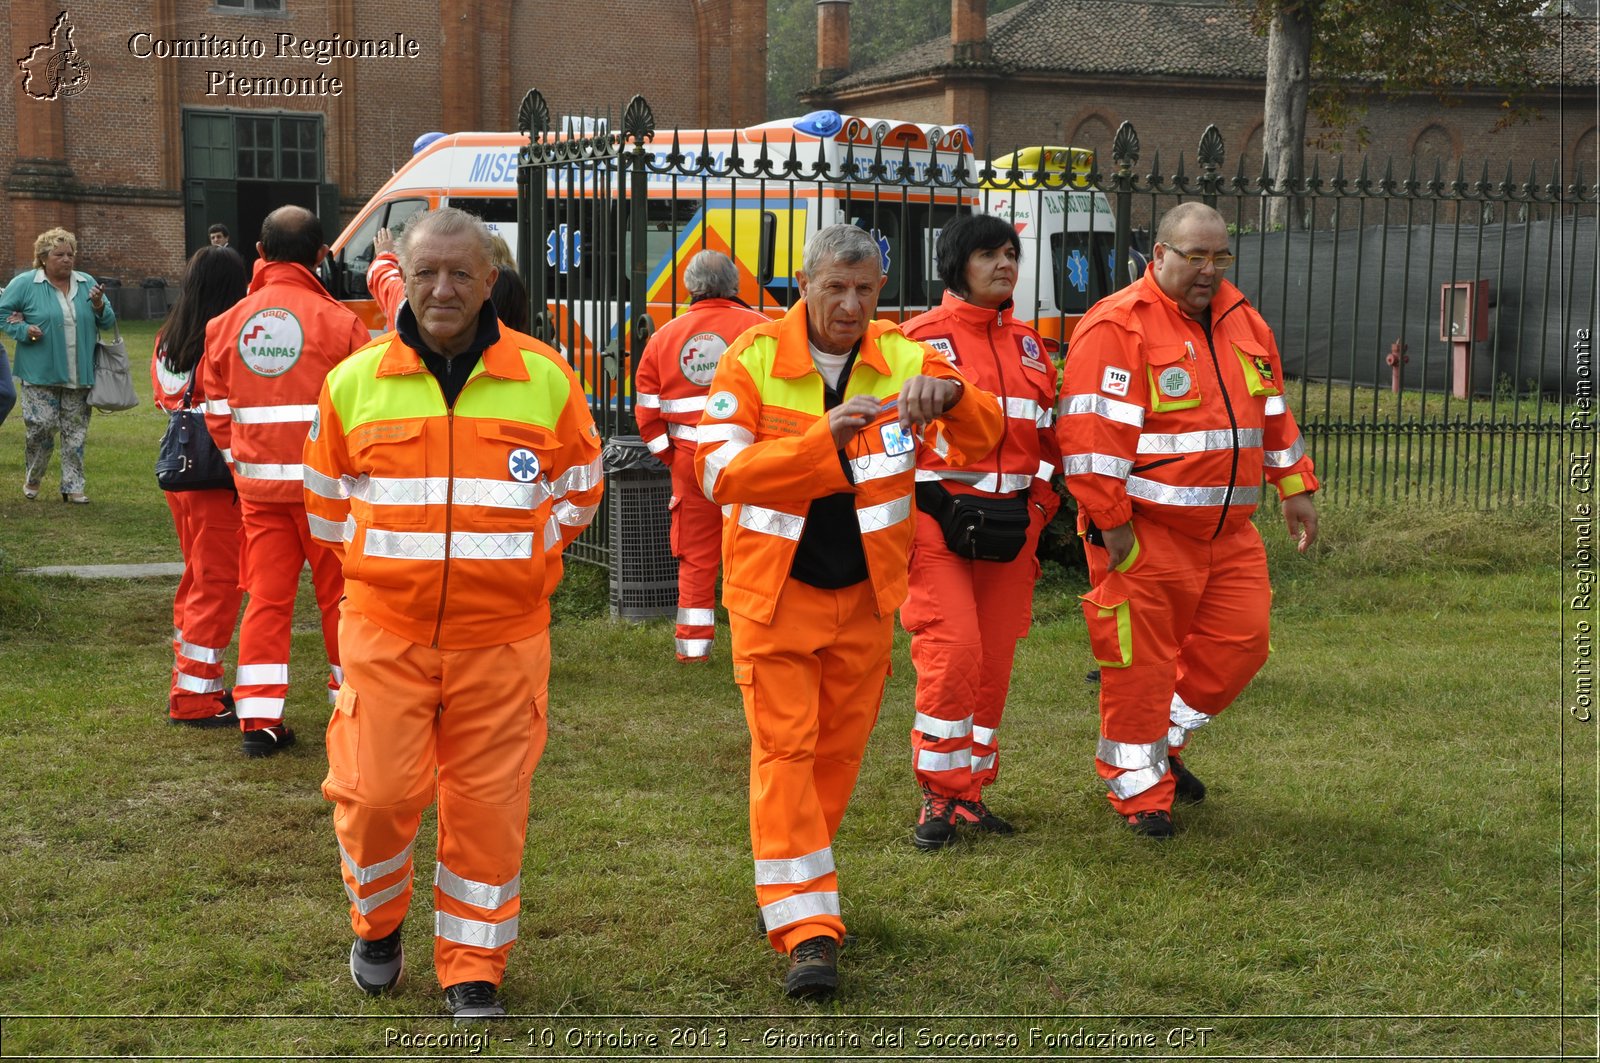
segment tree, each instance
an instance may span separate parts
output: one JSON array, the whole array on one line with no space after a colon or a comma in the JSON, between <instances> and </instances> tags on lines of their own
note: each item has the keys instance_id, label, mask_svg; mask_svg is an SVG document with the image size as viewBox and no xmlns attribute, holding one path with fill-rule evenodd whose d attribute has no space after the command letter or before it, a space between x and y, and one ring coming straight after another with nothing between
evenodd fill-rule
<instances>
[{"instance_id":1,"label":"tree","mask_svg":"<svg viewBox=\"0 0 1600 1063\"><path fill-rule=\"evenodd\" d=\"M1303 175L1308 110L1314 111L1324 128L1317 143L1330 144L1349 133L1364 145L1369 133L1361 123L1371 98L1378 94L1394 97L1424 92L1451 106L1466 92L1487 89L1501 95L1501 126L1535 117L1538 112L1525 101L1532 84L1528 56L1553 42L1553 20L1540 15L1548 0L1240 0L1251 8L1256 30L1269 36L1263 146L1272 178L1281 183ZM1274 199L1272 222L1296 226L1298 220L1287 199Z\"/></svg>"}]
</instances>

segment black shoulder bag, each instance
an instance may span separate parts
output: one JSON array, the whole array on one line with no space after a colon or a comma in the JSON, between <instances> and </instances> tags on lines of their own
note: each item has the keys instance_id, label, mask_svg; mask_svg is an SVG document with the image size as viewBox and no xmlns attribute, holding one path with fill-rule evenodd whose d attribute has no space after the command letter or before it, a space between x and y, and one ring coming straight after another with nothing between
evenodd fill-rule
<instances>
[{"instance_id":1,"label":"black shoulder bag","mask_svg":"<svg viewBox=\"0 0 1600 1063\"><path fill-rule=\"evenodd\" d=\"M169 412L169 423L163 435L155 468L158 485L166 492L234 488L233 478L225 460L212 441L202 412L191 408L197 370L192 370L181 407Z\"/></svg>"},{"instance_id":2,"label":"black shoulder bag","mask_svg":"<svg viewBox=\"0 0 1600 1063\"><path fill-rule=\"evenodd\" d=\"M1026 540L1030 521L1027 492L999 498L951 493L938 482L920 480L916 485L917 507L938 520L948 548L957 555L968 559L1003 562L1010 561L1018 556Z\"/></svg>"}]
</instances>

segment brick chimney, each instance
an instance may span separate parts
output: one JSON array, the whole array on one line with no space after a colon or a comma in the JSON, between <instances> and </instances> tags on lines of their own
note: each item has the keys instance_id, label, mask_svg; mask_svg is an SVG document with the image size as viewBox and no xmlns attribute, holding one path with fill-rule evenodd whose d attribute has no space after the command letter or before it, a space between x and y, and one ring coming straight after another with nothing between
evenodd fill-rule
<instances>
[{"instance_id":1,"label":"brick chimney","mask_svg":"<svg viewBox=\"0 0 1600 1063\"><path fill-rule=\"evenodd\" d=\"M826 85L847 75L850 69L850 0L816 0L817 16L817 67L814 84L818 86Z\"/></svg>"},{"instance_id":2,"label":"brick chimney","mask_svg":"<svg viewBox=\"0 0 1600 1063\"><path fill-rule=\"evenodd\" d=\"M956 63L969 62L987 62L992 55L987 37L986 18L987 0L952 0L951 60Z\"/></svg>"}]
</instances>

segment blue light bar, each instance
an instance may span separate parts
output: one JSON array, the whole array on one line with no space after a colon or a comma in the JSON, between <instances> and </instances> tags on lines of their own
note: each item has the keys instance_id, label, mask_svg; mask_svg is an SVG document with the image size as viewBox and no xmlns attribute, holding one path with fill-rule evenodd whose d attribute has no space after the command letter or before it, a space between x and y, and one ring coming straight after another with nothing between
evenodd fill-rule
<instances>
[{"instance_id":1,"label":"blue light bar","mask_svg":"<svg viewBox=\"0 0 1600 1063\"><path fill-rule=\"evenodd\" d=\"M793 121L793 126L797 131L819 137L831 137L839 132L843 126L843 118L837 111L824 109L812 112Z\"/></svg>"}]
</instances>

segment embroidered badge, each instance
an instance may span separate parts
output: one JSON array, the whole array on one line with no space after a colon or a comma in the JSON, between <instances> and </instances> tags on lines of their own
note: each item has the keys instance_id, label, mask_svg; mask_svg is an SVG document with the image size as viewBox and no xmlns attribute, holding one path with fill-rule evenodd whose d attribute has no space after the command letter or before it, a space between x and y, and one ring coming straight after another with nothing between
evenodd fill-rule
<instances>
[{"instance_id":1,"label":"embroidered badge","mask_svg":"<svg viewBox=\"0 0 1600 1063\"><path fill-rule=\"evenodd\" d=\"M1274 376L1271 364L1268 358L1260 356L1253 356L1252 361L1258 373L1263 381L1269 384L1274 383Z\"/></svg>"},{"instance_id":2,"label":"embroidered badge","mask_svg":"<svg viewBox=\"0 0 1600 1063\"><path fill-rule=\"evenodd\" d=\"M313 415L308 433L308 439L311 441L316 441L320 433L320 407L313 410Z\"/></svg>"},{"instance_id":3,"label":"embroidered badge","mask_svg":"<svg viewBox=\"0 0 1600 1063\"><path fill-rule=\"evenodd\" d=\"M737 410L739 406L738 399L729 391L719 391L708 398L706 409L707 414L714 418L725 419L732 416Z\"/></svg>"},{"instance_id":4,"label":"embroidered badge","mask_svg":"<svg viewBox=\"0 0 1600 1063\"><path fill-rule=\"evenodd\" d=\"M951 339L947 337L931 337L921 341L932 347L942 355L953 365L958 364L958 358Z\"/></svg>"},{"instance_id":5,"label":"embroidered badge","mask_svg":"<svg viewBox=\"0 0 1600 1063\"><path fill-rule=\"evenodd\" d=\"M245 322L238 335L237 348L242 361L255 374L269 378L283 375L295 365L302 352L304 341L304 330L295 315L285 309L273 307L261 310Z\"/></svg>"},{"instance_id":6,"label":"embroidered badge","mask_svg":"<svg viewBox=\"0 0 1600 1063\"><path fill-rule=\"evenodd\" d=\"M538 477L540 470L540 464L537 456L533 451L526 448L519 448L511 452L508 459L508 471L513 479L522 483L530 483Z\"/></svg>"},{"instance_id":7,"label":"embroidered badge","mask_svg":"<svg viewBox=\"0 0 1600 1063\"><path fill-rule=\"evenodd\" d=\"M1131 372L1126 369L1107 365L1104 370L1100 387L1105 393L1122 397L1127 397L1131 380Z\"/></svg>"},{"instance_id":8,"label":"embroidered badge","mask_svg":"<svg viewBox=\"0 0 1600 1063\"><path fill-rule=\"evenodd\" d=\"M727 342L714 332L703 332L690 337L679 351L679 365L683 376L692 383L702 387L710 385L722 355L727 350Z\"/></svg>"},{"instance_id":9,"label":"embroidered badge","mask_svg":"<svg viewBox=\"0 0 1600 1063\"><path fill-rule=\"evenodd\" d=\"M1172 366L1162 371L1158 379L1158 387L1163 395L1170 398L1177 398L1187 394L1191 386L1191 379L1187 370L1177 366Z\"/></svg>"},{"instance_id":10,"label":"embroidered badge","mask_svg":"<svg viewBox=\"0 0 1600 1063\"><path fill-rule=\"evenodd\" d=\"M898 422L892 422L881 426L880 433L884 447L884 452L891 457L910 452L915 446L915 438L905 431Z\"/></svg>"}]
</instances>

